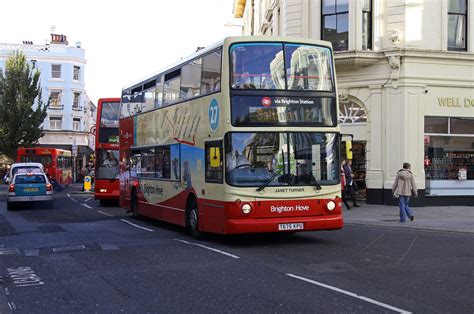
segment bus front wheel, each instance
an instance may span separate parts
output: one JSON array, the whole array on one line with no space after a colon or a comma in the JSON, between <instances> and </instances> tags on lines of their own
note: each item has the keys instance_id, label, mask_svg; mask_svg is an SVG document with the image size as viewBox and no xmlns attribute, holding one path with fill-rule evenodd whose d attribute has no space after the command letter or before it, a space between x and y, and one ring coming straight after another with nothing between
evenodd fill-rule
<instances>
[{"instance_id":1,"label":"bus front wheel","mask_svg":"<svg viewBox=\"0 0 474 314\"><path fill-rule=\"evenodd\" d=\"M188 226L190 234L196 239L202 239L203 235L203 234L199 229L199 212L197 204L195 200L193 200L190 204L188 211Z\"/></svg>"}]
</instances>

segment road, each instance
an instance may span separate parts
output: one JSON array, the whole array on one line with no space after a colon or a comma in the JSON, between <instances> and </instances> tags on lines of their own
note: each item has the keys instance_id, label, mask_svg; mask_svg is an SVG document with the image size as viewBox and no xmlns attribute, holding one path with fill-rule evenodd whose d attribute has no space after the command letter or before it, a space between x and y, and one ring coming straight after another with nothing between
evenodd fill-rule
<instances>
[{"instance_id":1,"label":"road","mask_svg":"<svg viewBox=\"0 0 474 314\"><path fill-rule=\"evenodd\" d=\"M473 249L474 243L472 234L382 228L374 226L348 225L341 231L300 233L293 235L208 236L204 241L193 240L183 228L147 219L135 220L116 206L101 207L90 195L57 193L54 208L38 206L7 212L2 187L0 205L0 274L1 278L0 301L0 313L20 313L43 312L53 313L92 312L277 312L281 313L314 312L437 312L465 313L474 311Z\"/></svg>"}]
</instances>

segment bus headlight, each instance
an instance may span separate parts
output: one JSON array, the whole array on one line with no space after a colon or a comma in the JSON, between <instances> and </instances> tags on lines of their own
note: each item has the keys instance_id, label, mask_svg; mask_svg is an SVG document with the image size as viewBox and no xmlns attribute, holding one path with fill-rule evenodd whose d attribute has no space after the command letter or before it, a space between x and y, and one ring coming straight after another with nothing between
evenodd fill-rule
<instances>
[{"instance_id":1,"label":"bus headlight","mask_svg":"<svg viewBox=\"0 0 474 314\"><path fill-rule=\"evenodd\" d=\"M249 214L251 212L252 208L252 206L251 205L246 203L247 204L243 204L241 208L241 209L244 214Z\"/></svg>"},{"instance_id":2,"label":"bus headlight","mask_svg":"<svg viewBox=\"0 0 474 314\"><path fill-rule=\"evenodd\" d=\"M103 193L107 192L107 189L100 189L100 192Z\"/></svg>"},{"instance_id":3,"label":"bus headlight","mask_svg":"<svg viewBox=\"0 0 474 314\"><path fill-rule=\"evenodd\" d=\"M336 207L336 205L334 201L329 201L326 206L328 207L326 208L330 211L334 210Z\"/></svg>"}]
</instances>

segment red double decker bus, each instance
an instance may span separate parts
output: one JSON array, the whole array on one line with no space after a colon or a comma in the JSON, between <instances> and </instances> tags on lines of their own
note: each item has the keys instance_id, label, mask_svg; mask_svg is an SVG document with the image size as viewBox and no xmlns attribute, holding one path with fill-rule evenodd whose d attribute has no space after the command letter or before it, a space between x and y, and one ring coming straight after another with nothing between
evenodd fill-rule
<instances>
[{"instance_id":1,"label":"red double decker bus","mask_svg":"<svg viewBox=\"0 0 474 314\"><path fill-rule=\"evenodd\" d=\"M38 147L36 148L18 148L17 155L17 162L37 162L42 164L45 170L50 176L61 184L68 186L72 181L72 153L71 151L54 148L48 148Z\"/></svg>"},{"instance_id":2,"label":"red double decker bus","mask_svg":"<svg viewBox=\"0 0 474 314\"><path fill-rule=\"evenodd\" d=\"M119 130L118 126L120 105L120 98L103 98L98 100L95 147L96 160L95 169L95 198L101 201L102 203L108 200L119 200L119 182L118 178L119 172L118 164L119 160Z\"/></svg>"}]
</instances>

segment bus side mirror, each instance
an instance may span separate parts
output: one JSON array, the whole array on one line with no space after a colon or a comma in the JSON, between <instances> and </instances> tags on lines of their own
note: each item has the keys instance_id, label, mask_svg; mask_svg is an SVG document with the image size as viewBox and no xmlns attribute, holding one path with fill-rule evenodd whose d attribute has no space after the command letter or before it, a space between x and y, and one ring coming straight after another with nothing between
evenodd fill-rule
<instances>
[{"instance_id":1,"label":"bus side mirror","mask_svg":"<svg viewBox=\"0 0 474 314\"><path fill-rule=\"evenodd\" d=\"M346 158L349 159L353 159L352 146L352 141L347 141L345 142L346 150Z\"/></svg>"},{"instance_id":2,"label":"bus side mirror","mask_svg":"<svg viewBox=\"0 0 474 314\"><path fill-rule=\"evenodd\" d=\"M220 148L218 147L210 147L210 167L212 168L216 168L220 167L221 163L221 157Z\"/></svg>"}]
</instances>

